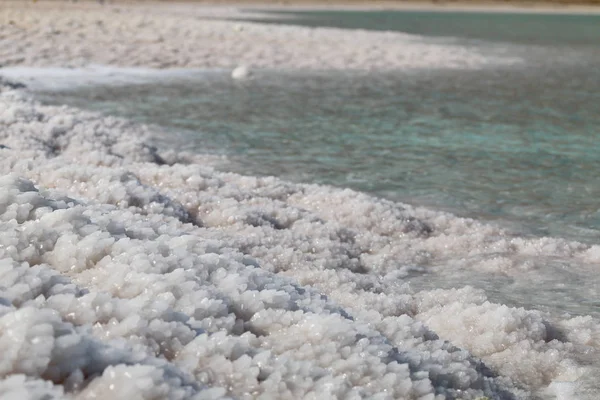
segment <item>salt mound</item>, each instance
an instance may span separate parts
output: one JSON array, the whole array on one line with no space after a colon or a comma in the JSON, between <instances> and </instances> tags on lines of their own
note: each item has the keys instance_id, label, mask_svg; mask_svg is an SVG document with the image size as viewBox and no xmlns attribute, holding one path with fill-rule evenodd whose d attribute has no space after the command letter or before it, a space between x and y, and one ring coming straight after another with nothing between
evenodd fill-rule
<instances>
[{"instance_id":1,"label":"salt mound","mask_svg":"<svg viewBox=\"0 0 600 400\"><path fill-rule=\"evenodd\" d=\"M543 313L489 303L482 292L471 288L414 292L402 281L408 274L421 271L430 259L447 259L457 263L473 254L509 254L515 257L542 253L584 258L596 253L594 248L555 239L511 239L500 230L443 213L409 207L347 190L217 172L194 157L167 153L148 145L149 129L121 120L63 107L41 106L21 93L4 89L0 94L0 220L0 393L6 398L137 398L142 399L295 398L518 399L548 391L565 392L564 382L580 382L593 375L596 364L581 360L600 345L600 327L592 318L553 320ZM468 268L489 267L484 258Z\"/></svg>"}]
</instances>

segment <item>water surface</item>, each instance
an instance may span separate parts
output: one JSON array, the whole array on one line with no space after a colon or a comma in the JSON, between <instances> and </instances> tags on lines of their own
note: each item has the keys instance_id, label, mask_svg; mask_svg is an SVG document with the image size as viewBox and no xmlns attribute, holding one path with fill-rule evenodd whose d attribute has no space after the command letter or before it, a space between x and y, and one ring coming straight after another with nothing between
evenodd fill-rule
<instances>
[{"instance_id":1,"label":"water surface","mask_svg":"<svg viewBox=\"0 0 600 400\"><path fill-rule=\"evenodd\" d=\"M216 73L196 79L121 86L94 87L44 94L44 101L69 104L124 116L179 132L176 146L189 151L223 153L232 161L226 168L232 171L260 175L273 175L299 182L314 182L354 188L388 198L451 211L461 215L502 223L514 222L527 233L566 237L594 243L600 236L600 199L598 128L600 124L600 80L575 68L540 72L527 68L501 70L463 71L435 71L379 74L339 73L292 74L265 72L246 82L231 81L227 73Z\"/></svg>"},{"instance_id":2,"label":"water surface","mask_svg":"<svg viewBox=\"0 0 600 400\"><path fill-rule=\"evenodd\" d=\"M517 13L511 12L413 11L402 10L356 11L348 10L288 11L259 10L261 14L268 14L269 18L253 18L248 20L263 23L296 25L315 27L330 27L348 29L360 29L382 31L396 31L431 37L447 37L496 42L505 42L527 44L539 44L550 46L569 44L573 46L597 46L600 42L600 13L587 15L551 13L541 14L523 12Z\"/></svg>"}]
</instances>

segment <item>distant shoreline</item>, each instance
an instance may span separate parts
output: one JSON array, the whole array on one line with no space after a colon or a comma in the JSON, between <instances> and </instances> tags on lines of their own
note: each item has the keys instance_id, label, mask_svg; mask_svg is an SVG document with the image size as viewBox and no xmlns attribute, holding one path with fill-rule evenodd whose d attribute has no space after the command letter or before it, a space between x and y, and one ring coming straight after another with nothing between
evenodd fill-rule
<instances>
[{"instance_id":1,"label":"distant shoreline","mask_svg":"<svg viewBox=\"0 0 600 400\"><path fill-rule=\"evenodd\" d=\"M586 14L600 14L600 0L579 1L573 2L568 0L528 1L496 1L432 0L393 1L379 0L372 1L358 0L331 0L325 1L311 0L195 0L105 0L109 4L128 3L157 3L162 4L193 3L210 6L259 7L295 10L307 10L311 9L320 10L333 9L356 10L380 10L387 9L391 10L457 12L505 12Z\"/></svg>"},{"instance_id":2,"label":"distant shoreline","mask_svg":"<svg viewBox=\"0 0 600 400\"><path fill-rule=\"evenodd\" d=\"M251 7L217 6L197 3L151 2L105 3L101 5L91 0L75 2L41 0L4 2L8 7L0 7L0 19L10 23L0 26L0 33L11 45L0 56L0 64L6 67L48 67L83 68L93 65L166 69L181 68L234 69L240 66L261 69L273 68L323 70L388 70L422 68L434 66L438 68L478 68L491 62L506 65L522 62L518 57L487 56L464 46L415 41L415 36L405 33L340 29L321 27L311 28L288 25L262 24L242 21L251 18L269 18L268 13L252 12ZM279 6L277 10L293 10ZM61 51L54 51L59 45Z\"/></svg>"},{"instance_id":3,"label":"distant shoreline","mask_svg":"<svg viewBox=\"0 0 600 400\"><path fill-rule=\"evenodd\" d=\"M0 0L0 4L5 3L23 2L40 3L101 3L109 5L134 4L174 5L179 4L195 4L205 6L259 8L294 10L390 10L456 12L546 13L569 14L600 14L600 0L575 1L565 0L530 1L512 0L499 1L487 0L456 0L416 0L404 1L382 0L329 0L323 1L313 0L158 0L21 0Z\"/></svg>"},{"instance_id":4,"label":"distant shoreline","mask_svg":"<svg viewBox=\"0 0 600 400\"><path fill-rule=\"evenodd\" d=\"M320 10L375 11L381 10L434 12L513 13L556 14L600 15L600 3L578 4L543 2L538 3L520 2L511 3L503 2L475 2L471 3L459 2L434 2L426 0L407 3L385 2L375 2L371 4L364 4L364 2L350 2L344 1L321 4L314 3L310 0L261 3L247 2L211 2L200 0L184 0L179 3L189 3L196 2L200 4L219 6L227 5L248 8L266 8L275 10L298 11ZM168 1L158 1L164 4ZM144 0L138 0L135 2L141 2Z\"/></svg>"}]
</instances>

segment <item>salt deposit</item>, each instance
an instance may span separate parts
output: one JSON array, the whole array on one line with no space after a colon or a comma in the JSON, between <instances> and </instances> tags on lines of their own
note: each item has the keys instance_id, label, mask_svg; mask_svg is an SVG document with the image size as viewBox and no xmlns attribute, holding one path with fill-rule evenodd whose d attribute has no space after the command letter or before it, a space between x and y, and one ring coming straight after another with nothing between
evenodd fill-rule
<instances>
[{"instance_id":1,"label":"salt deposit","mask_svg":"<svg viewBox=\"0 0 600 400\"><path fill-rule=\"evenodd\" d=\"M216 16L240 17L240 13L230 9L217 11L183 4L178 6L126 4L100 6L87 3L55 3L12 1L4 0L0 9L0 65L82 67L92 64L162 68L184 67L233 68L242 65L252 68L328 69L333 68L356 69L379 69L432 67L441 68L476 68L492 63L514 63L520 60L503 55L494 56L483 55L477 50L457 45L437 44L416 36L392 32L375 32L320 28L314 29L298 27L215 20Z\"/></svg>"},{"instance_id":2,"label":"salt deposit","mask_svg":"<svg viewBox=\"0 0 600 400\"><path fill-rule=\"evenodd\" d=\"M65 395L77 398L214 398L230 396L242 398L469 398L527 398L533 393L575 393L591 381L598 364L592 357L600 343L600 326L590 318L555 319L540 312L489 303L482 292L470 288L414 292L402 279L429 259L447 260L464 268L499 270L509 274L524 267L513 261L531 256L562 256L597 262L600 249L557 239L521 239L509 237L499 229L438 212L408 207L347 190L216 172L199 157L164 152L147 144L149 132L144 126L63 107L42 106L18 91L4 89L0 96L0 165L1 281L0 345L2 354L0 391L11 398L57 398ZM461 262L474 254L484 255L476 263ZM513 263L497 263L498 253Z\"/></svg>"},{"instance_id":3,"label":"salt deposit","mask_svg":"<svg viewBox=\"0 0 600 400\"><path fill-rule=\"evenodd\" d=\"M539 397L597 398L596 378L599 368L600 324L591 317L561 317L489 302L483 292L469 287L450 290L413 290L404 279L434 263L457 269L518 276L546 257L565 257L593 267L600 261L600 247L548 238L532 239L514 237L497 228L443 213L390 202L348 190L218 172L211 167L211 157L175 153L149 145L152 132L147 127L70 108L39 105L24 92L0 83L0 395L4 399L47 398L215 399L220 398L525 399ZM408 35L264 26L243 23L235 30L230 22L200 20L196 14L160 8L106 7L71 5L67 13L47 5L4 3L0 15L0 64L84 66L91 62L130 66L266 67L371 68L426 66L480 66L491 61L464 48L433 45Z\"/></svg>"}]
</instances>

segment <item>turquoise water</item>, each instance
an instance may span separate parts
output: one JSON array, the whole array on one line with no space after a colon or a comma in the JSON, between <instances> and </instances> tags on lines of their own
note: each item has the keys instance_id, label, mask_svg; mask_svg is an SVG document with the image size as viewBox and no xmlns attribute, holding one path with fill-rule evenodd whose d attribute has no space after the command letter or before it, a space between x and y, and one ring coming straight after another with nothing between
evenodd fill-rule
<instances>
[{"instance_id":1,"label":"turquoise water","mask_svg":"<svg viewBox=\"0 0 600 400\"><path fill-rule=\"evenodd\" d=\"M251 21L280 24L281 23L315 27L320 26L350 29L362 29L384 31L396 31L432 37L447 37L489 41L547 45L596 46L600 43L600 15L541 14L498 12L491 13L481 12L462 12L402 11L386 10L366 12L362 11L341 11L331 10L309 11L283 11L261 10L261 13L270 14L270 18L255 18Z\"/></svg>"},{"instance_id":2,"label":"turquoise water","mask_svg":"<svg viewBox=\"0 0 600 400\"><path fill-rule=\"evenodd\" d=\"M185 150L226 154L231 162L223 168L237 172L261 175L275 175L298 182L315 182L353 188L396 200L452 211L460 215L506 224L526 234L561 236L594 243L600 236L600 163L598 139L600 123L600 84L596 77L570 67L541 74L535 69L524 67L476 71L437 71L379 74L346 74L334 73L292 74L261 72L251 81L233 82L226 73L211 73L196 79L112 87L97 87L46 94L43 99L124 116L179 132L174 143Z\"/></svg>"}]
</instances>

